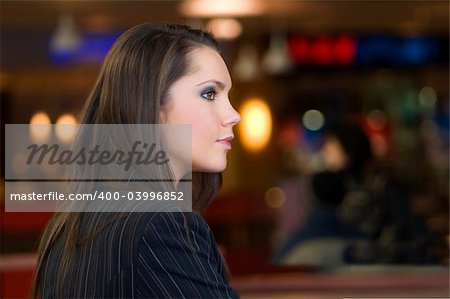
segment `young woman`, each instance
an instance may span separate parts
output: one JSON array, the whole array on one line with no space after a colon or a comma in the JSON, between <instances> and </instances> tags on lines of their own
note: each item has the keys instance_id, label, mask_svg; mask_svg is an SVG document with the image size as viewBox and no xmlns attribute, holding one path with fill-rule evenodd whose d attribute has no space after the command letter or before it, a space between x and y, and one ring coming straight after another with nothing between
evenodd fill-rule
<instances>
[{"instance_id":1,"label":"young woman","mask_svg":"<svg viewBox=\"0 0 450 299\"><path fill-rule=\"evenodd\" d=\"M208 33L179 25L167 25L143 24L128 30L115 43L106 58L94 87L86 103L79 122L86 124L190 124L192 128L192 198L193 212L181 212L174 210L156 213L57 213L47 227L41 243L35 276L33 296L40 298L234 298L239 296L229 284L227 270L208 226L198 212L205 209L216 193L221 184L221 173L227 165L226 154L231 148L230 142L233 137L233 126L239 122L240 116L231 106L228 95L232 83L228 70L218 51L218 44ZM173 175L178 178L183 176L185 170L171 164Z\"/></svg>"}]
</instances>

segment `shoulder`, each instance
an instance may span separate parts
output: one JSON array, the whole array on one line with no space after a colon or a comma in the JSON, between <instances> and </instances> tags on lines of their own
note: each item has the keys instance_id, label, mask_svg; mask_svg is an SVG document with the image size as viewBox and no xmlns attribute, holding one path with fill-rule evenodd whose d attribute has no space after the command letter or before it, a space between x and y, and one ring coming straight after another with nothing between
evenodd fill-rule
<instances>
[{"instance_id":1,"label":"shoulder","mask_svg":"<svg viewBox=\"0 0 450 299\"><path fill-rule=\"evenodd\" d=\"M174 229L182 227L189 228L197 233L205 233L209 234L210 230L208 225L199 213L195 212L183 212L176 208L158 213L153 213L153 215L146 215L146 233L152 233L153 230L158 228L161 229Z\"/></svg>"},{"instance_id":2,"label":"shoulder","mask_svg":"<svg viewBox=\"0 0 450 299\"><path fill-rule=\"evenodd\" d=\"M198 212L182 212L174 210L174 211L159 212L151 216L145 224L145 230L141 239L141 246L150 247L154 248L158 246L164 246L173 250L179 249L190 250L207 250L216 244L212 242L212 234L208 225Z\"/></svg>"},{"instance_id":3,"label":"shoulder","mask_svg":"<svg viewBox=\"0 0 450 299\"><path fill-rule=\"evenodd\" d=\"M166 212L157 214L148 224L140 244L137 256L136 274L137 280L137 288L145 297L172 298L176 297L191 298L223 298L238 297L228 282L228 273L208 225L197 212L186 213Z\"/></svg>"},{"instance_id":4,"label":"shoulder","mask_svg":"<svg viewBox=\"0 0 450 299\"><path fill-rule=\"evenodd\" d=\"M193 234L207 238L212 236L209 226L199 213L195 212L184 212L179 208L171 208L156 212L108 213L88 213L82 217L80 232L80 236L89 236L94 238L89 238L81 237L81 239L87 239L98 240L113 239L118 242L130 245L130 243L135 244L141 242L143 237L151 238L160 236L161 237L173 236L177 234L183 235L184 233ZM178 236L184 239L187 236Z\"/></svg>"},{"instance_id":5,"label":"shoulder","mask_svg":"<svg viewBox=\"0 0 450 299\"><path fill-rule=\"evenodd\" d=\"M84 218L82 226L82 236L90 235L94 237L95 243L112 246L121 249L117 252L122 255L127 264L134 263L138 251L142 252L143 248L149 248L153 250L157 250L165 247L172 250L183 249L194 249L202 251L207 250L215 245L211 231L208 225L199 213L195 212L182 212L182 210L177 208L173 208L158 212L118 214L119 213L107 213L100 215L90 215Z\"/></svg>"}]
</instances>

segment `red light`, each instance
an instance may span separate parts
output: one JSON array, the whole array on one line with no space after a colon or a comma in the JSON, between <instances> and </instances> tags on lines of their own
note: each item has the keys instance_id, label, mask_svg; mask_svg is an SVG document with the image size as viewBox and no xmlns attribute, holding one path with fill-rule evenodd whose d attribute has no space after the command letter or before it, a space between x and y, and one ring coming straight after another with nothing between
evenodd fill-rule
<instances>
[{"instance_id":1,"label":"red light","mask_svg":"<svg viewBox=\"0 0 450 299\"><path fill-rule=\"evenodd\" d=\"M305 38L301 37L297 37L290 40L292 41L289 43L289 47L291 55L291 56L294 60L299 62L304 63L308 62L310 53L310 42Z\"/></svg>"},{"instance_id":2,"label":"red light","mask_svg":"<svg viewBox=\"0 0 450 299\"><path fill-rule=\"evenodd\" d=\"M301 64L318 65L338 65L342 66L354 64L356 58L357 44L355 38L344 34L344 36L332 37L325 36L312 39L305 37L294 36L289 41L289 48L292 60Z\"/></svg>"},{"instance_id":3,"label":"red light","mask_svg":"<svg viewBox=\"0 0 450 299\"><path fill-rule=\"evenodd\" d=\"M335 60L337 64L342 65L347 65L352 63L355 61L356 53L356 42L352 37L348 36L343 36L339 38L335 44Z\"/></svg>"},{"instance_id":4,"label":"red light","mask_svg":"<svg viewBox=\"0 0 450 299\"><path fill-rule=\"evenodd\" d=\"M312 51L310 56L313 63L315 63L323 65L327 65L331 63L333 59L332 45L332 41L330 38L326 37L321 37L323 38L319 38L313 43L312 47Z\"/></svg>"}]
</instances>

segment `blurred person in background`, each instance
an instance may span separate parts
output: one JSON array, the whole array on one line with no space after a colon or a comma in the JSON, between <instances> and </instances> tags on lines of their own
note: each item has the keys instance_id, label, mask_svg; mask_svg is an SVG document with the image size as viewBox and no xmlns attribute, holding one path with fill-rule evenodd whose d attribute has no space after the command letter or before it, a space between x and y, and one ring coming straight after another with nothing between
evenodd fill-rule
<instances>
[{"instance_id":1,"label":"blurred person in background","mask_svg":"<svg viewBox=\"0 0 450 299\"><path fill-rule=\"evenodd\" d=\"M278 250L274 257L274 262L281 264L301 264L327 268L345 264L402 263L436 263L437 259L429 250L430 241L424 219L410 212L408 189L393 181L388 170L377 162L373 155L369 138L359 125L350 123L332 125L325 131L323 144L320 152L326 169L313 175L310 180L309 197L313 208L304 225L290 236Z\"/></svg>"}]
</instances>

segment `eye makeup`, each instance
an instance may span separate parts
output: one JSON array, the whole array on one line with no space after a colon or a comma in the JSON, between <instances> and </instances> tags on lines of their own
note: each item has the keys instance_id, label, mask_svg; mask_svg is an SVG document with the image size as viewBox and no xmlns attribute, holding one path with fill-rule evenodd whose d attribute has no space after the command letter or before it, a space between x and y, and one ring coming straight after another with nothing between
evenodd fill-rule
<instances>
[{"instance_id":1,"label":"eye makeup","mask_svg":"<svg viewBox=\"0 0 450 299\"><path fill-rule=\"evenodd\" d=\"M201 97L206 100L210 101L215 100L217 93L216 88L211 86L206 88L201 92Z\"/></svg>"}]
</instances>

